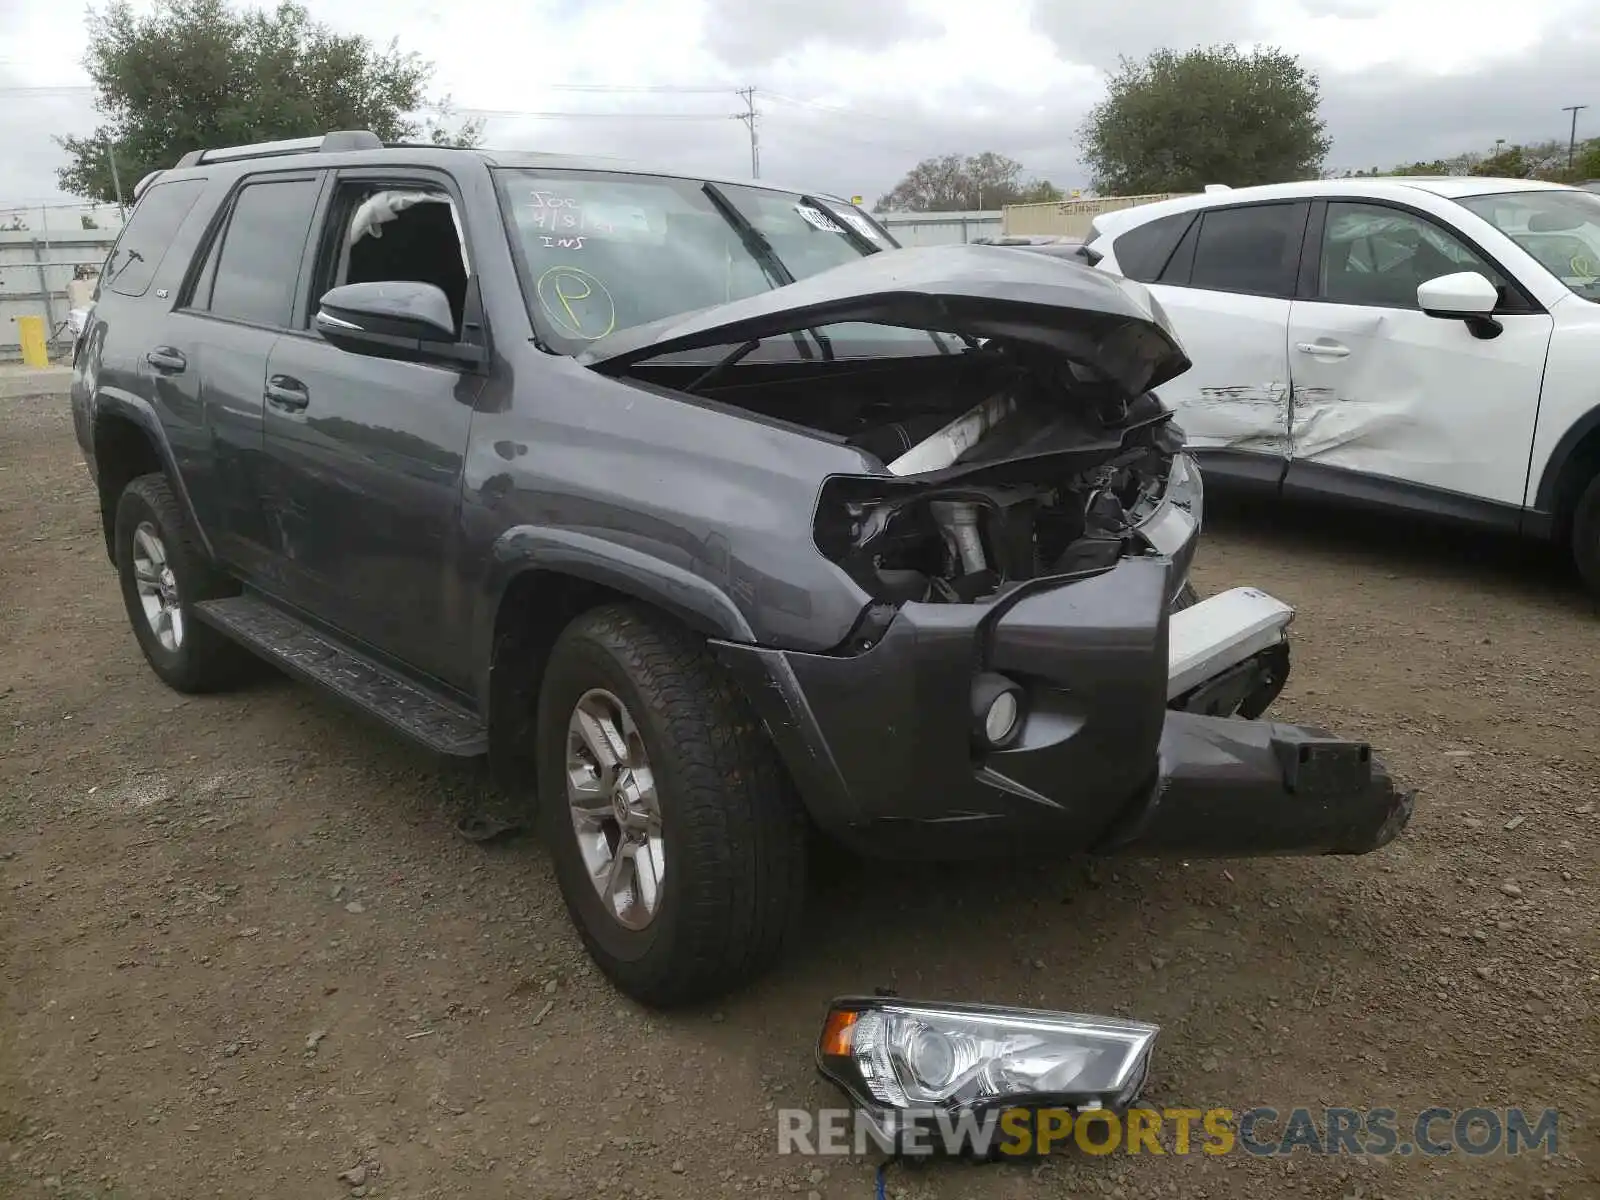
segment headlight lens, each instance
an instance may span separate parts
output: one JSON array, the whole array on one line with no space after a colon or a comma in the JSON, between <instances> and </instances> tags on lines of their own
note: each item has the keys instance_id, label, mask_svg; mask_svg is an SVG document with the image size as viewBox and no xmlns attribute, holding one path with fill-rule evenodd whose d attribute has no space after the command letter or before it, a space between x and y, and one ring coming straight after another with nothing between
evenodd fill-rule
<instances>
[{"instance_id":1,"label":"headlight lens","mask_svg":"<svg viewBox=\"0 0 1600 1200\"><path fill-rule=\"evenodd\" d=\"M963 1108L1054 1103L1117 1108L1131 1102L1143 1084L1158 1027L1139 1022L1081 1014L963 1004L937 1005L878 999L850 999L834 1002L819 1047L819 1068L863 1106L876 1109Z\"/></svg>"}]
</instances>

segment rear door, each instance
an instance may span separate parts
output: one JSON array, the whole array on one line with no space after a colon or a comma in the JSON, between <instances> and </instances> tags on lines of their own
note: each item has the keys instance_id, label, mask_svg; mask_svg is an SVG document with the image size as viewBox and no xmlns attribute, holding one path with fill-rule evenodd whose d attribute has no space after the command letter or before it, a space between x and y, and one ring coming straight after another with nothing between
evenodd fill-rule
<instances>
[{"instance_id":1,"label":"rear door","mask_svg":"<svg viewBox=\"0 0 1600 1200\"><path fill-rule=\"evenodd\" d=\"M1124 244L1131 250L1123 274L1146 281L1167 313L1194 367L1159 390L1162 399L1174 409L1191 445L1210 471L1277 485L1288 463L1290 382L1287 343L1289 314L1309 204L1291 200L1212 208L1195 211L1168 255L1159 255L1172 229L1153 239L1154 227L1192 215L1180 214L1132 229L1115 239L1118 266L1124 265Z\"/></svg>"},{"instance_id":2,"label":"rear door","mask_svg":"<svg viewBox=\"0 0 1600 1200\"><path fill-rule=\"evenodd\" d=\"M210 520L217 552L233 569L271 585L279 539L262 488L263 393L268 354L290 317L290 305L317 195L322 185L322 172L303 171L250 176L234 191L214 221L200 265L183 284L174 309L144 360L166 402L175 453L203 518Z\"/></svg>"},{"instance_id":3,"label":"rear door","mask_svg":"<svg viewBox=\"0 0 1600 1200\"><path fill-rule=\"evenodd\" d=\"M1330 200L1316 205L1301 283L1302 298L1292 305L1289 335L1293 391L1291 490L1321 492L1515 526L1523 495L1553 319L1474 243L1420 210L1369 200ZM1417 308L1417 287L1431 278L1466 271L1482 273L1500 289L1499 333L1477 337L1463 320L1430 317Z\"/></svg>"}]
</instances>

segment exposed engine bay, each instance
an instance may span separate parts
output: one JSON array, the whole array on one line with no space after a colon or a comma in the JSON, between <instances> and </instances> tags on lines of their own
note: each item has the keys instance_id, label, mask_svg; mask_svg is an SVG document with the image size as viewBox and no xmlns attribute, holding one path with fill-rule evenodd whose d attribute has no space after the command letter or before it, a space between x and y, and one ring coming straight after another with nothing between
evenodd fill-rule
<instances>
[{"instance_id":1,"label":"exposed engine bay","mask_svg":"<svg viewBox=\"0 0 1600 1200\"><path fill-rule=\"evenodd\" d=\"M707 397L838 437L883 463L883 474L832 477L824 484L815 519L815 543L876 599L893 604L911 601L969 603L992 596L1016 581L1109 568L1126 555L1152 552L1135 528L1159 502L1184 437L1154 393L1133 397L1054 355L1022 353L991 342L964 354L864 364L811 373L804 382L781 378L705 390Z\"/></svg>"}]
</instances>

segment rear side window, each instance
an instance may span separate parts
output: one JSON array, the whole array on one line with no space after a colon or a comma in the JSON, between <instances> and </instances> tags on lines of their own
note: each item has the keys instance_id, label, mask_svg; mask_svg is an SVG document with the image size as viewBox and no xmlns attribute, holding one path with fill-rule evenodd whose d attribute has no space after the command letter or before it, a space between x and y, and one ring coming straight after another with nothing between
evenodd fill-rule
<instances>
[{"instance_id":1,"label":"rear side window","mask_svg":"<svg viewBox=\"0 0 1600 1200\"><path fill-rule=\"evenodd\" d=\"M295 289L321 184L316 178L248 183L238 194L213 266L209 265L194 298L194 307L208 309L213 315L260 325L287 327L291 319Z\"/></svg>"},{"instance_id":2,"label":"rear side window","mask_svg":"<svg viewBox=\"0 0 1600 1200\"><path fill-rule=\"evenodd\" d=\"M139 200L104 269L105 284L112 292L131 297L142 296L148 288L174 236L206 187L205 179L193 178L153 184Z\"/></svg>"},{"instance_id":3,"label":"rear side window","mask_svg":"<svg viewBox=\"0 0 1600 1200\"><path fill-rule=\"evenodd\" d=\"M1208 210L1203 213L1189 279L1190 287L1286 298L1293 295L1306 210L1305 204L1290 202Z\"/></svg>"},{"instance_id":4,"label":"rear side window","mask_svg":"<svg viewBox=\"0 0 1600 1200\"><path fill-rule=\"evenodd\" d=\"M1156 282L1194 217L1194 213L1186 212L1157 219L1129 230L1115 240L1115 253L1121 272L1125 277L1145 283Z\"/></svg>"}]
</instances>

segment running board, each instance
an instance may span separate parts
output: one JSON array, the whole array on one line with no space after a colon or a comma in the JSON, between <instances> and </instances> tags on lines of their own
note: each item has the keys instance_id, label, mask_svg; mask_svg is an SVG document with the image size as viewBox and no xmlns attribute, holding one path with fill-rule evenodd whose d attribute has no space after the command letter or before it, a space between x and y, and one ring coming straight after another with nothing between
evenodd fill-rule
<instances>
[{"instance_id":1,"label":"running board","mask_svg":"<svg viewBox=\"0 0 1600 1200\"><path fill-rule=\"evenodd\" d=\"M1255 588L1241 587L1226 591L1171 614L1169 621L1169 701L1284 640L1286 629L1295 614L1292 607Z\"/></svg>"},{"instance_id":2,"label":"running board","mask_svg":"<svg viewBox=\"0 0 1600 1200\"><path fill-rule=\"evenodd\" d=\"M389 669L357 655L258 595L245 595L195 604L195 615L219 631L292 674L321 687L429 749L453 757L478 757L488 752L486 727L471 711L413 683Z\"/></svg>"}]
</instances>

